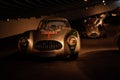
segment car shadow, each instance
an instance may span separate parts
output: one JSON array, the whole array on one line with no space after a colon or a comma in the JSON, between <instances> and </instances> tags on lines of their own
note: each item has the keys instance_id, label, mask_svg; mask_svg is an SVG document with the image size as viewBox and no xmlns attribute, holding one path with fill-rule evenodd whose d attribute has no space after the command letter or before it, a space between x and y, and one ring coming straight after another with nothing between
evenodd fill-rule
<instances>
[{"instance_id":1,"label":"car shadow","mask_svg":"<svg viewBox=\"0 0 120 80\"><path fill-rule=\"evenodd\" d=\"M38 55L22 54L21 53L17 51L18 52L13 53L10 55L0 58L0 61L4 62L7 61L14 61L12 62L17 61L22 61L22 62L26 61L30 62L29 61L35 62L39 62L43 63L47 62L48 64L48 62L59 61L73 61L73 60L66 58L62 56L50 57L41 57Z\"/></svg>"}]
</instances>

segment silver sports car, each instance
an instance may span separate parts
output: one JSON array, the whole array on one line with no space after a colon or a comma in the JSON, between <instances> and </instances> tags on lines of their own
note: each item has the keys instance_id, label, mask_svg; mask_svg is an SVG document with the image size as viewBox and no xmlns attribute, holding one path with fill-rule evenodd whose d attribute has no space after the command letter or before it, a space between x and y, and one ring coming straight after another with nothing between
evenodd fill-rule
<instances>
[{"instance_id":1,"label":"silver sports car","mask_svg":"<svg viewBox=\"0 0 120 80\"><path fill-rule=\"evenodd\" d=\"M84 34L86 37L91 38L100 38L101 37L106 38L106 34L105 27L103 25L103 21L106 15L101 15L101 17L95 18L89 18L86 20L85 20L84 24L85 22L85 26L86 34Z\"/></svg>"},{"instance_id":2,"label":"silver sports car","mask_svg":"<svg viewBox=\"0 0 120 80\"><path fill-rule=\"evenodd\" d=\"M74 29L72 29L67 19L58 17L46 17L42 19L41 19L37 29L36 30L32 30L24 32L18 42L18 48L20 52L27 54L33 54L38 55L42 57L48 57L63 56L69 58L75 58L73 59L77 58L78 55L80 51L80 36L78 32Z\"/></svg>"}]
</instances>

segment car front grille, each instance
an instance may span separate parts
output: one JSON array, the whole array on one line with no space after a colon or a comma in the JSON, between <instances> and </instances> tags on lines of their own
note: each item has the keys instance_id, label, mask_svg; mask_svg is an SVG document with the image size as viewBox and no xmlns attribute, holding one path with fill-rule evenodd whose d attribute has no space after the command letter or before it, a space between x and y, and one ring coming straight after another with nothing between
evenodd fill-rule
<instances>
[{"instance_id":1,"label":"car front grille","mask_svg":"<svg viewBox=\"0 0 120 80\"><path fill-rule=\"evenodd\" d=\"M35 49L42 51L45 51L48 50L46 51L51 50L57 50L62 48L62 44L60 42L53 40L42 40L44 41L39 41L35 44L34 48L35 46Z\"/></svg>"}]
</instances>

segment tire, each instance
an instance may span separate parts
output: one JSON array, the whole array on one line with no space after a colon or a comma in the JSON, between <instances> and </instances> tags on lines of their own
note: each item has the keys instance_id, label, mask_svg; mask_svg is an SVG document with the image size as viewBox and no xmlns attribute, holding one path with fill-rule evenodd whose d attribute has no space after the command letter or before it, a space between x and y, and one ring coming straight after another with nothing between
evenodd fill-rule
<instances>
[{"instance_id":1,"label":"tire","mask_svg":"<svg viewBox=\"0 0 120 80\"><path fill-rule=\"evenodd\" d=\"M76 60L78 57L78 53L74 54L71 54L70 57L71 60Z\"/></svg>"}]
</instances>

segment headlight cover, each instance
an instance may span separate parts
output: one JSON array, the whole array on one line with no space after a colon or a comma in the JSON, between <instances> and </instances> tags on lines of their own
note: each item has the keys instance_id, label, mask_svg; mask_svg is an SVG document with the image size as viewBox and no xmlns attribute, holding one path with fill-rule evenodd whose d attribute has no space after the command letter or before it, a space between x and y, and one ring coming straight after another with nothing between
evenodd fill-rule
<instances>
[{"instance_id":1,"label":"headlight cover","mask_svg":"<svg viewBox=\"0 0 120 80\"><path fill-rule=\"evenodd\" d=\"M21 39L20 37L19 43L20 49L23 50L27 50L28 46L28 42L29 44L27 37L22 37Z\"/></svg>"},{"instance_id":2,"label":"headlight cover","mask_svg":"<svg viewBox=\"0 0 120 80\"><path fill-rule=\"evenodd\" d=\"M75 46L77 43L77 38L73 35L72 35L68 37L67 42L69 45L70 46Z\"/></svg>"},{"instance_id":3,"label":"headlight cover","mask_svg":"<svg viewBox=\"0 0 120 80\"><path fill-rule=\"evenodd\" d=\"M66 36L65 40L67 41L67 44L72 54L76 53L75 52L75 50L79 37L78 39L79 36L77 31L75 30L71 30Z\"/></svg>"}]
</instances>

